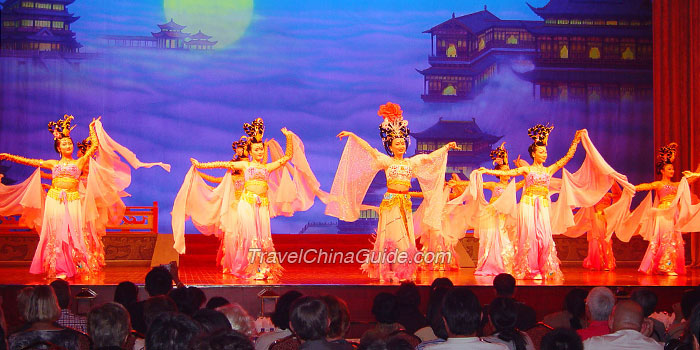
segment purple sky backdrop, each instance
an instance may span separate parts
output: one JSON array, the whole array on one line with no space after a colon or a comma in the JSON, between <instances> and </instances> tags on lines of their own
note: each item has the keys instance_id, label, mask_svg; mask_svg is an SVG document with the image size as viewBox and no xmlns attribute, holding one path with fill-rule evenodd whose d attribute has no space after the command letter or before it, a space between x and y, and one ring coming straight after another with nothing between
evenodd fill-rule
<instances>
[{"instance_id":1,"label":"purple sky backdrop","mask_svg":"<svg viewBox=\"0 0 700 350\"><path fill-rule=\"evenodd\" d=\"M435 123L439 118L469 120L474 117L485 132L505 137L513 160L517 154L525 154L530 141L525 130L536 123L550 122L556 125L549 148L551 162L564 154L576 129L588 128L595 144L611 165L637 182L653 180L652 113L651 103L622 104L590 104L533 101L531 84L506 71L493 78L482 94L472 101L451 105L428 105L420 100L424 78L414 70L427 68L431 37L421 32L449 18L454 10L458 15L483 10L483 3L456 1L428 5L423 3L396 10L392 1L356 4L352 11L341 11L318 2L319 7L277 8L266 2L256 2L254 19L243 38L228 49L205 53L118 49L100 47L99 36L106 34L146 35L157 28L155 24L164 22L161 2L97 1L78 1L68 9L81 17L73 27L86 52L100 53L97 59L82 61L77 69L62 61L46 61L46 65L21 65L14 59L0 58L0 109L0 151L40 158L56 157L45 124L67 113L76 115L78 139L85 137L90 119L101 114L105 129L114 139L133 150L144 161L164 161L174 166L169 174L157 168L135 170L127 205L149 205L153 200L161 203L160 232L171 232L169 211L193 156L201 161L227 160L231 157L230 143L243 135L242 124L260 116L266 121L266 136L283 139L279 129L286 126L303 139L309 160L324 190L329 190L344 143L334 137L341 130L353 131L381 150L377 127L381 119L375 114L379 105L389 101L401 104L412 131L419 132ZM273 218L273 233L297 233L307 222L335 220L323 215L323 205L319 202L310 210L290 218ZM485 2L496 15L509 19L537 19L521 1L505 5L494 1ZM23 180L33 169L12 164L6 175L10 179ZM568 169L574 171L583 158L580 150ZM191 225L187 227L188 234L197 232ZM541 5L547 1L535 1L532 5Z\"/></svg>"}]
</instances>

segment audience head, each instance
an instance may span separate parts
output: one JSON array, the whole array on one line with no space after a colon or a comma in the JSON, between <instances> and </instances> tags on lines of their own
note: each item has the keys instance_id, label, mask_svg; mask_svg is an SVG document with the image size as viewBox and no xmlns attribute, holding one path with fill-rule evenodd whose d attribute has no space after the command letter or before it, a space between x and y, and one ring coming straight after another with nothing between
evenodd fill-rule
<instances>
[{"instance_id":1,"label":"audience head","mask_svg":"<svg viewBox=\"0 0 700 350\"><path fill-rule=\"evenodd\" d=\"M690 317L687 324L687 329L686 329L684 342L689 345L697 344L700 343L700 305L693 308ZM689 347L696 349L699 347L691 346Z\"/></svg>"},{"instance_id":2,"label":"audience head","mask_svg":"<svg viewBox=\"0 0 700 350\"><path fill-rule=\"evenodd\" d=\"M151 325L153 321L157 318L159 314L166 312L177 312L178 309L175 303L171 298L166 295L160 295L151 297L143 302L143 314L144 322L147 328Z\"/></svg>"},{"instance_id":3,"label":"audience head","mask_svg":"<svg viewBox=\"0 0 700 350\"><path fill-rule=\"evenodd\" d=\"M153 320L147 332L145 342L145 348L149 350L185 350L190 349L190 343L195 336L197 336L200 330L196 323L188 316L181 313L171 312L162 313Z\"/></svg>"},{"instance_id":4,"label":"audience head","mask_svg":"<svg viewBox=\"0 0 700 350\"><path fill-rule=\"evenodd\" d=\"M215 310L204 308L205 309L200 309L195 312L192 317L194 321L198 322L203 333L213 333L220 330L232 329L230 323L228 319L222 312Z\"/></svg>"},{"instance_id":5,"label":"audience head","mask_svg":"<svg viewBox=\"0 0 700 350\"><path fill-rule=\"evenodd\" d=\"M290 315L290 325L294 333L303 341L317 340L325 338L327 334L329 325L328 309L325 303L319 298L306 296L298 299L292 304Z\"/></svg>"},{"instance_id":6,"label":"audience head","mask_svg":"<svg viewBox=\"0 0 700 350\"><path fill-rule=\"evenodd\" d=\"M150 296L167 295L173 287L173 281L172 276L166 268L161 266L157 266L152 269L146 276L145 281L145 288L149 295Z\"/></svg>"},{"instance_id":7,"label":"audience head","mask_svg":"<svg viewBox=\"0 0 700 350\"><path fill-rule=\"evenodd\" d=\"M449 278L445 277L441 277L434 279L431 285L430 293L432 294L436 289L441 288L450 288L455 287L453 283Z\"/></svg>"},{"instance_id":8,"label":"audience head","mask_svg":"<svg viewBox=\"0 0 700 350\"><path fill-rule=\"evenodd\" d=\"M440 287L432 291L427 309L426 317L435 335L442 339L447 339L448 335L445 327L445 323L442 316L441 308L444 297L452 287Z\"/></svg>"},{"instance_id":9,"label":"audience head","mask_svg":"<svg viewBox=\"0 0 700 350\"><path fill-rule=\"evenodd\" d=\"M293 290L287 292L280 296L275 306L275 309L271 317L271 320L275 326L280 329L285 330L289 328L289 316L291 309L291 305L298 299L303 295L300 292Z\"/></svg>"},{"instance_id":10,"label":"audience head","mask_svg":"<svg viewBox=\"0 0 700 350\"><path fill-rule=\"evenodd\" d=\"M684 319L688 320L694 307L700 302L700 290L696 288L689 290L684 293L681 299L681 309Z\"/></svg>"},{"instance_id":11,"label":"audience head","mask_svg":"<svg viewBox=\"0 0 700 350\"><path fill-rule=\"evenodd\" d=\"M340 338L344 338L345 334L349 328L350 324L350 318L348 306L344 300L332 295L326 295L321 297L321 300L326 304L328 312L329 321L328 334L325 336L330 339Z\"/></svg>"},{"instance_id":12,"label":"audience head","mask_svg":"<svg viewBox=\"0 0 700 350\"><path fill-rule=\"evenodd\" d=\"M516 283L515 279L512 275L505 273L501 273L494 278L493 282L493 286L496 290L497 296L506 297L511 297L514 295Z\"/></svg>"},{"instance_id":13,"label":"audience head","mask_svg":"<svg viewBox=\"0 0 700 350\"><path fill-rule=\"evenodd\" d=\"M413 350L415 349L405 338L397 336L393 336L391 337L385 341L386 346L385 344L387 350Z\"/></svg>"},{"instance_id":14,"label":"audience head","mask_svg":"<svg viewBox=\"0 0 700 350\"><path fill-rule=\"evenodd\" d=\"M565 297L564 304L564 309L571 314L570 325L571 323L571 328L575 330L583 328L581 320L585 315L586 311L586 299L588 292L583 289L579 288L574 288L567 293Z\"/></svg>"},{"instance_id":15,"label":"audience head","mask_svg":"<svg viewBox=\"0 0 700 350\"><path fill-rule=\"evenodd\" d=\"M254 337L257 333L255 326L254 320L243 307L236 303L234 303L217 308L216 310L224 314L228 320L232 329L244 334L249 337Z\"/></svg>"},{"instance_id":16,"label":"audience head","mask_svg":"<svg viewBox=\"0 0 700 350\"><path fill-rule=\"evenodd\" d=\"M213 310L217 308L222 306L229 305L230 303L226 298L218 296L210 298L205 307L208 309L212 309Z\"/></svg>"},{"instance_id":17,"label":"audience head","mask_svg":"<svg viewBox=\"0 0 700 350\"><path fill-rule=\"evenodd\" d=\"M124 345L131 331L131 326L129 314L123 305L113 302L109 302L94 308L88 313L87 320L87 330L95 348L112 346L116 347L120 347Z\"/></svg>"},{"instance_id":18,"label":"audience head","mask_svg":"<svg viewBox=\"0 0 700 350\"><path fill-rule=\"evenodd\" d=\"M399 309L397 297L395 295L390 293L383 292L376 295L374 299L371 311L378 323L391 324L398 322L399 313Z\"/></svg>"},{"instance_id":19,"label":"audience head","mask_svg":"<svg viewBox=\"0 0 700 350\"><path fill-rule=\"evenodd\" d=\"M590 314L591 319L595 321L603 321L608 320L615 304L615 296L609 288L605 287L594 287L588 294L586 301L586 305Z\"/></svg>"},{"instance_id":20,"label":"audience head","mask_svg":"<svg viewBox=\"0 0 700 350\"><path fill-rule=\"evenodd\" d=\"M187 315L191 316L194 312L198 310L201 305L201 297L198 293L199 289L194 289L197 287L179 287L171 290L167 295L174 301L178 308L178 311Z\"/></svg>"},{"instance_id":21,"label":"audience head","mask_svg":"<svg viewBox=\"0 0 700 350\"><path fill-rule=\"evenodd\" d=\"M444 298L441 310L443 318L445 321L448 336L471 336L475 335L480 324L481 314L481 306L476 296L472 291L465 287L456 287L447 292Z\"/></svg>"},{"instance_id":22,"label":"audience head","mask_svg":"<svg viewBox=\"0 0 700 350\"><path fill-rule=\"evenodd\" d=\"M55 294L53 288L47 285L39 285L34 288L27 301L24 309L23 316L26 321L30 323L41 322L55 322L60 317L61 311Z\"/></svg>"},{"instance_id":23,"label":"audience head","mask_svg":"<svg viewBox=\"0 0 700 350\"><path fill-rule=\"evenodd\" d=\"M584 349L582 340L575 330L568 328L558 328L544 335L541 341L540 350L582 350Z\"/></svg>"},{"instance_id":24,"label":"audience head","mask_svg":"<svg viewBox=\"0 0 700 350\"><path fill-rule=\"evenodd\" d=\"M34 290L34 287L23 287L18 293L16 298L18 311L20 316L26 321L28 321L24 317L26 308L27 308L30 298Z\"/></svg>"},{"instance_id":25,"label":"audience head","mask_svg":"<svg viewBox=\"0 0 700 350\"><path fill-rule=\"evenodd\" d=\"M241 333L231 329L226 329L217 331L209 335L201 335L194 340L191 348L195 350L254 350L254 345L248 337Z\"/></svg>"},{"instance_id":26,"label":"audience head","mask_svg":"<svg viewBox=\"0 0 700 350\"><path fill-rule=\"evenodd\" d=\"M114 301L126 307L138 301L138 295L139 291L137 286L132 282L127 281L123 281L116 286L114 297Z\"/></svg>"},{"instance_id":27,"label":"audience head","mask_svg":"<svg viewBox=\"0 0 700 350\"><path fill-rule=\"evenodd\" d=\"M644 317L642 307L637 303L631 300L622 300L615 305L613 309L612 314L609 320L609 327L613 333L621 330L631 330L640 331L644 320Z\"/></svg>"},{"instance_id":28,"label":"audience head","mask_svg":"<svg viewBox=\"0 0 700 350\"><path fill-rule=\"evenodd\" d=\"M525 350L527 345L526 340L520 332L515 328L518 321L518 313L515 300L511 298L503 297L497 297L489 304L488 308L489 316L491 323L498 334L497 337L507 342L514 344L516 350Z\"/></svg>"},{"instance_id":29,"label":"audience head","mask_svg":"<svg viewBox=\"0 0 700 350\"><path fill-rule=\"evenodd\" d=\"M398 304L402 307L406 307L419 308L420 304L420 293L418 288L414 282L402 282L398 289L396 293Z\"/></svg>"},{"instance_id":30,"label":"audience head","mask_svg":"<svg viewBox=\"0 0 700 350\"><path fill-rule=\"evenodd\" d=\"M59 305L61 309L67 309L70 303L71 299L71 294L70 287L68 282L62 279L57 279L50 283L50 285L54 291Z\"/></svg>"},{"instance_id":31,"label":"audience head","mask_svg":"<svg viewBox=\"0 0 700 350\"><path fill-rule=\"evenodd\" d=\"M642 307L644 316L649 317L655 310L658 300L657 295L649 288L642 287L634 290L631 295L631 300L636 302Z\"/></svg>"}]
</instances>

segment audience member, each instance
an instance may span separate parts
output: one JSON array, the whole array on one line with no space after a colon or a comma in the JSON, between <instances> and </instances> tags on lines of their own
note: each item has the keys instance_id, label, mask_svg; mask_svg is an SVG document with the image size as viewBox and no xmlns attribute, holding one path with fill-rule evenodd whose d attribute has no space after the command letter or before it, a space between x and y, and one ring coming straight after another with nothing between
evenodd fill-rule
<instances>
[{"instance_id":1,"label":"audience member","mask_svg":"<svg viewBox=\"0 0 700 350\"><path fill-rule=\"evenodd\" d=\"M231 329L223 329L208 335L202 335L196 338L192 343L192 349L197 350L253 350L254 348L253 344L249 338L241 333Z\"/></svg>"},{"instance_id":2,"label":"audience member","mask_svg":"<svg viewBox=\"0 0 700 350\"><path fill-rule=\"evenodd\" d=\"M610 333L610 329L608 325L608 321L615 303L615 296L609 288L605 287L594 287L588 294L586 301L586 311L588 316L589 322L587 327L582 329L577 330L577 332L584 341L590 337L608 334Z\"/></svg>"},{"instance_id":3,"label":"audience member","mask_svg":"<svg viewBox=\"0 0 700 350\"><path fill-rule=\"evenodd\" d=\"M700 301L700 290L696 288L685 291L679 304L674 304L674 310L675 318L672 324L668 328L667 339L679 339L682 335L687 326L687 322L693 309Z\"/></svg>"},{"instance_id":4,"label":"audience member","mask_svg":"<svg viewBox=\"0 0 700 350\"><path fill-rule=\"evenodd\" d=\"M180 313L166 312L159 315L151 324L146 335L145 349L150 350L186 350L190 349L190 343L198 334L200 330L196 323L187 315Z\"/></svg>"},{"instance_id":5,"label":"audience member","mask_svg":"<svg viewBox=\"0 0 700 350\"><path fill-rule=\"evenodd\" d=\"M558 328L544 335L541 341L540 350L583 350L584 348L582 340L576 331L572 328L567 327L565 328Z\"/></svg>"},{"instance_id":6,"label":"audience member","mask_svg":"<svg viewBox=\"0 0 700 350\"><path fill-rule=\"evenodd\" d=\"M61 311L55 294L53 288L47 285L41 285L33 288L31 293L25 302L25 306L23 309L23 317L28 323L27 329L10 335L9 340L9 346L11 350L17 350L29 347L36 343L52 343L67 349L88 350L90 346L89 338L85 334L70 328L62 328L55 324L61 315Z\"/></svg>"},{"instance_id":7,"label":"audience member","mask_svg":"<svg viewBox=\"0 0 700 350\"><path fill-rule=\"evenodd\" d=\"M274 331L261 334L255 343L255 350L268 350L269 346L277 340L290 336L292 333L289 329L289 317L291 306L294 302L303 295L300 292L293 290L285 293L278 299L273 313L271 317L271 320L275 327Z\"/></svg>"},{"instance_id":8,"label":"audience member","mask_svg":"<svg viewBox=\"0 0 700 350\"><path fill-rule=\"evenodd\" d=\"M663 345L650 338L645 336L641 333L644 320L642 308L639 304L631 300L624 300L617 303L613 309L612 314L609 320L609 326L613 333L605 335L592 337L584 341L584 349L591 350L625 349L648 350L659 350L663 349Z\"/></svg>"},{"instance_id":9,"label":"audience member","mask_svg":"<svg viewBox=\"0 0 700 350\"><path fill-rule=\"evenodd\" d=\"M145 289L150 297L166 295L173 289L173 278L169 270L162 266L156 266L146 275L145 282ZM147 329L144 317L144 301L133 303L128 310L130 314L133 329L145 335Z\"/></svg>"},{"instance_id":10,"label":"audience member","mask_svg":"<svg viewBox=\"0 0 700 350\"><path fill-rule=\"evenodd\" d=\"M447 339L447 333L441 311L442 304L444 297L452 287L440 287L431 290L427 310L426 317L430 325L431 326L418 330L415 334L423 341L416 347L420 350L424 347L430 344L442 342Z\"/></svg>"},{"instance_id":11,"label":"audience member","mask_svg":"<svg viewBox=\"0 0 700 350\"><path fill-rule=\"evenodd\" d=\"M493 284L497 297L506 297L515 299L516 279L511 275L506 273L502 273L494 277ZM537 318L535 310L531 307L523 303L516 300L516 307L518 315L516 328L523 330L527 330L533 327L537 324Z\"/></svg>"},{"instance_id":12,"label":"audience member","mask_svg":"<svg viewBox=\"0 0 700 350\"><path fill-rule=\"evenodd\" d=\"M214 310L215 309L222 306L228 305L231 303L225 298L220 296L216 296L211 298L210 298L206 304L205 308Z\"/></svg>"},{"instance_id":13,"label":"audience member","mask_svg":"<svg viewBox=\"0 0 700 350\"><path fill-rule=\"evenodd\" d=\"M666 342L666 331L664 323L659 320L649 317L654 312L658 301L657 295L649 288L642 287L634 290L631 295L631 299L639 304L643 310L644 317L652 323L653 327L649 336L655 340L661 342Z\"/></svg>"},{"instance_id":14,"label":"audience member","mask_svg":"<svg viewBox=\"0 0 700 350\"><path fill-rule=\"evenodd\" d=\"M19 314L18 317L22 322L20 326L12 330L8 330L8 337L11 333L23 331L27 329L32 325L24 318L24 314L28 304L30 298L35 288L28 286L21 289L18 293L16 297L17 309Z\"/></svg>"},{"instance_id":15,"label":"audience member","mask_svg":"<svg viewBox=\"0 0 700 350\"><path fill-rule=\"evenodd\" d=\"M134 304L138 301L139 288L132 282L127 281L123 281L118 284L115 290L114 297L114 301L122 305L128 310Z\"/></svg>"},{"instance_id":16,"label":"audience member","mask_svg":"<svg viewBox=\"0 0 700 350\"><path fill-rule=\"evenodd\" d=\"M432 344L424 347L427 350L442 350L473 349L477 350L484 349L500 349L504 350L509 348L502 344L492 343L486 342L477 337L477 333L481 320L481 313L482 309L479 301L472 291L464 287L457 287L447 292L444 298L441 310L446 327L448 337L445 342Z\"/></svg>"},{"instance_id":17,"label":"audience member","mask_svg":"<svg viewBox=\"0 0 700 350\"><path fill-rule=\"evenodd\" d=\"M131 330L130 317L125 307L118 303L114 302L110 302L94 308L89 312L87 319L87 326L88 332L93 344L93 350L132 350L125 348Z\"/></svg>"},{"instance_id":18,"label":"audience member","mask_svg":"<svg viewBox=\"0 0 700 350\"><path fill-rule=\"evenodd\" d=\"M580 288L574 288L566 294L564 302L564 310L546 315L544 318L544 323L553 328L569 328L577 330L587 327L586 312L586 303L587 291Z\"/></svg>"},{"instance_id":19,"label":"audience member","mask_svg":"<svg viewBox=\"0 0 700 350\"><path fill-rule=\"evenodd\" d=\"M70 286L68 282L62 279L53 280L50 285L53 289L56 295L61 311L61 315L57 322L59 325L77 330L86 334L87 330L86 325L87 321L85 316L74 314L69 308L71 300L71 295Z\"/></svg>"},{"instance_id":20,"label":"audience member","mask_svg":"<svg viewBox=\"0 0 700 350\"><path fill-rule=\"evenodd\" d=\"M193 320L199 323L201 329L203 333L207 334L214 333L220 330L228 330L232 329L231 325L227 317L222 312L215 310L204 308L196 311L192 316Z\"/></svg>"},{"instance_id":21,"label":"audience member","mask_svg":"<svg viewBox=\"0 0 700 350\"><path fill-rule=\"evenodd\" d=\"M517 317L517 312L516 303L512 298L498 297L489 304L489 318L495 333L488 337L484 338L485 341L492 343L500 343L504 344L511 350L534 350L534 346L531 339L527 334L516 329Z\"/></svg>"},{"instance_id":22,"label":"audience member","mask_svg":"<svg viewBox=\"0 0 700 350\"><path fill-rule=\"evenodd\" d=\"M230 323L232 329L244 334L252 339L252 338L257 336L257 329L256 331L254 320L243 307L236 303L235 303L217 308L216 310L224 314Z\"/></svg>"},{"instance_id":23,"label":"audience member","mask_svg":"<svg viewBox=\"0 0 700 350\"><path fill-rule=\"evenodd\" d=\"M300 350L333 350L342 349L341 345L331 343L326 340L330 321L326 304L321 299L307 296L297 299L291 307L290 320L290 326L292 331L297 335L298 339L301 343Z\"/></svg>"},{"instance_id":24,"label":"audience member","mask_svg":"<svg viewBox=\"0 0 700 350\"><path fill-rule=\"evenodd\" d=\"M362 338L368 337L380 339L386 339L389 335L405 328L402 325L398 323L398 301L395 295L390 293L383 292L376 295L373 301L371 312L374 316L377 323L375 327L366 331L362 336Z\"/></svg>"},{"instance_id":25,"label":"audience member","mask_svg":"<svg viewBox=\"0 0 700 350\"><path fill-rule=\"evenodd\" d=\"M428 322L424 315L419 311L421 301L419 289L417 287L414 282L402 282L396 293L396 295L398 302L398 323L405 327L406 331L413 334L418 330L424 327L428 326Z\"/></svg>"},{"instance_id":26,"label":"audience member","mask_svg":"<svg viewBox=\"0 0 700 350\"><path fill-rule=\"evenodd\" d=\"M148 329L152 323L161 313L172 312L178 312L177 306L171 298L166 295L157 295L149 298L142 302L143 304L143 317L146 329Z\"/></svg>"},{"instance_id":27,"label":"audience member","mask_svg":"<svg viewBox=\"0 0 700 350\"><path fill-rule=\"evenodd\" d=\"M338 344L340 349L349 350L353 350L353 346L345 339L345 335L350 326L350 316L348 307L345 301L338 297L331 295L325 295L320 298L327 305L329 321L328 333L325 338L331 343Z\"/></svg>"},{"instance_id":28,"label":"audience member","mask_svg":"<svg viewBox=\"0 0 700 350\"><path fill-rule=\"evenodd\" d=\"M195 287L180 287L171 290L167 295L174 301L178 308L178 311L192 317L193 313L198 310L203 302L202 299L201 290Z\"/></svg>"}]
</instances>

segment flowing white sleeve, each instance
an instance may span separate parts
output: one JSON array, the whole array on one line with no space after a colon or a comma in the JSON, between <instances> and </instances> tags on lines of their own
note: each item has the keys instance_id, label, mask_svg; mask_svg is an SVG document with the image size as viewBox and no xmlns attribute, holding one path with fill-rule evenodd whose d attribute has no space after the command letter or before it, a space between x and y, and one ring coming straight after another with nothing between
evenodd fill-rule
<instances>
[{"instance_id":1,"label":"flowing white sleeve","mask_svg":"<svg viewBox=\"0 0 700 350\"><path fill-rule=\"evenodd\" d=\"M41 179L40 170L38 167L26 180L21 183L14 185L4 185L0 184L0 216L5 216L20 215L20 224L21 224L40 233L43 216L43 211L45 195L41 185Z\"/></svg>"},{"instance_id":2,"label":"flowing white sleeve","mask_svg":"<svg viewBox=\"0 0 700 350\"><path fill-rule=\"evenodd\" d=\"M409 158L409 163L414 175L418 180L421 187L424 197L422 205L425 205L425 214L423 217L423 224L432 230L437 230L441 228L441 223L443 210L447 202L446 194L443 190L445 182L445 175L448 149L445 146L431 153L418 155Z\"/></svg>"},{"instance_id":3,"label":"flowing white sleeve","mask_svg":"<svg viewBox=\"0 0 700 350\"><path fill-rule=\"evenodd\" d=\"M268 195L270 202L270 216L272 217L281 215L286 216L291 216L295 212L308 210L314 203L315 196L323 196L323 192L320 189L320 184L316 178L306 158L304 145L300 138L296 135L292 134L293 149L292 158L283 166L273 172L270 176ZM284 156L284 152L281 146L274 140L269 140L268 145L270 152L270 161L275 161Z\"/></svg>"},{"instance_id":4,"label":"flowing white sleeve","mask_svg":"<svg viewBox=\"0 0 700 350\"><path fill-rule=\"evenodd\" d=\"M371 183L377 172L382 169L386 168L390 162L390 158L374 149L370 153L366 150L351 137L349 137L342 154L330 192L327 197L325 214L331 216L350 222L357 220L363 207L362 202Z\"/></svg>"},{"instance_id":5,"label":"flowing white sleeve","mask_svg":"<svg viewBox=\"0 0 700 350\"><path fill-rule=\"evenodd\" d=\"M692 195L686 178L684 177L679 185L678 193L681 199L679 217L678 221L679 225L679 230L682 232L700 232L700 204L692 204Z\"/></svg>"},{"instance_id":6,"label":"flowing white sleeve","mask_svg":"<svg viewBox=\"0 0 700 350\"><path fill-rule=\"evenodd\" d=\"M580 168L573 174L562 168L562 179L560 193L557 201L552 204L551 211L552 228L553 234L565 234L569 228L576 225L572 209L576 207L591 207L598 203L616 181L622 188L622 194L618 201L605 210L608 234L610 234L619 227L629 212L628 208L635 191L633 185L628 182L626 177L616 171L604 160L591 141L587 133L583 133L581 143L586 152L586 157Z\"/></svg>"}]
</instances>

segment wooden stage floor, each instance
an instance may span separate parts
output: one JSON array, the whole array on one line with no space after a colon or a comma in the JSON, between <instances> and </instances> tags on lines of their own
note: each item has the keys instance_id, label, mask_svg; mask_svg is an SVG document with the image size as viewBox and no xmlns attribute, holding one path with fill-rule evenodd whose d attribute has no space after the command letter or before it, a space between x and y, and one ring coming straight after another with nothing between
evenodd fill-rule
<instances>
[{"instance_id":1,"label":"wooden stage floor","mask_svg":"<svg viewBox=\"0 0 700 350\"><path fill-rule=\"evenodd\" d=\"M259 281L241 280L221 272L213 266L181 266L179 270L180 279L187 285L205 287L222 286L370 286L393 285L389 282L380 283L365 276L356 264L318 265L286 264L284 274L279 280ZM564 280L518 280L518 286L619 286L623 287L642 286L700 286L700 269L688 269L687 275L679 276L645 275L637 272L635 267L622 267L612 271L590 271L579 267L563 266ZM142 286L149 267L132 267L108 266L103 270L93 276L68 278L68 282L75 286L82 285L93 286L106 285L115 285L123 281L130 281ZM484 277L474 276L472 268L464 268L457 271L420 271L415 282L419 285L429 285L437 277L449 277L456 285L479 286L491 286L493 277ZM51 281L42 276L29 274L27 266L15 266L13 267L0 267L0 285L25 285L44 284Z\"/></svg>"}]
</instances>

